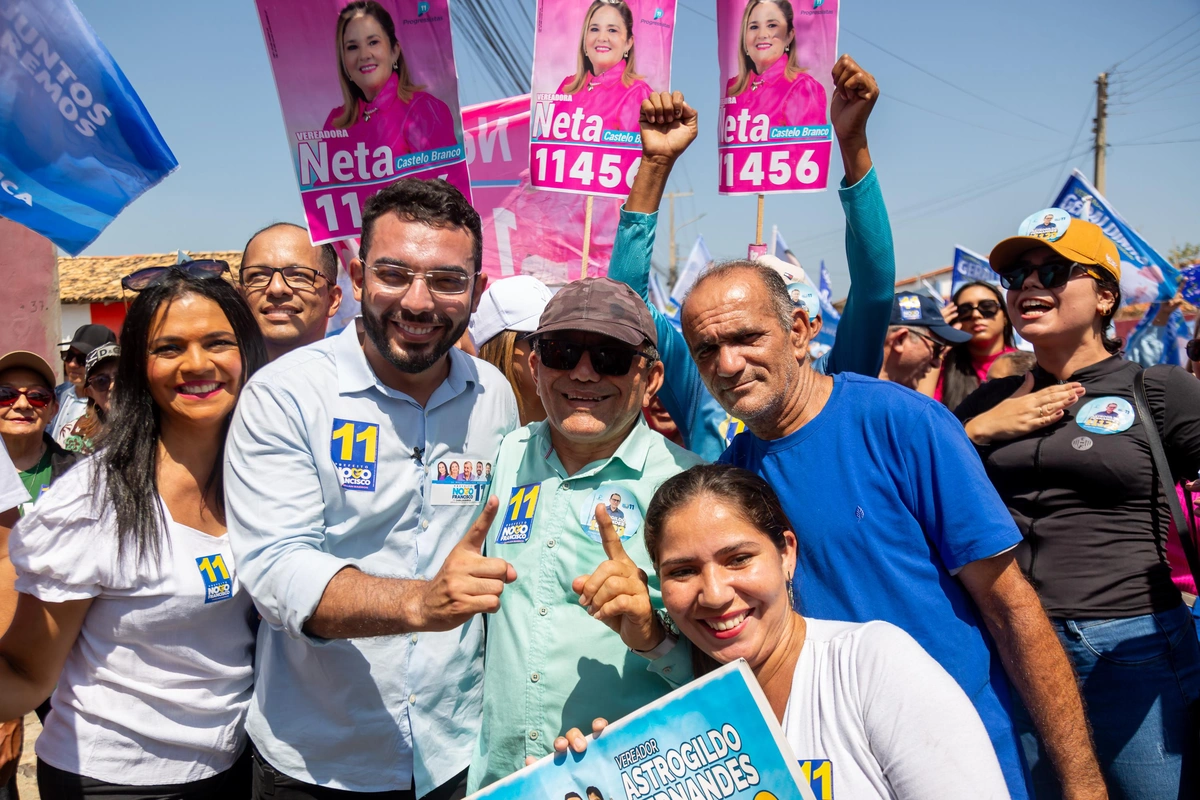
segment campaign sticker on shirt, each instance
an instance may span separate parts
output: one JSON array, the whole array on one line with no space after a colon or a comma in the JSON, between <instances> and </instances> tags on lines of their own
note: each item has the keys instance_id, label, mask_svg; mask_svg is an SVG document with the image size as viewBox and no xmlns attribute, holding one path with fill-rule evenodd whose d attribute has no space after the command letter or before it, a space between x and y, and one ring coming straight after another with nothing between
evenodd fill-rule
<instances>
[{"instance_id":1,"label":"campaign sticker on shirt","mask_svg":"<svg viewBox=\"0 0 1200 800\"><path fill-rule=\"evenodd\" d=\"M916 295L910 294L898 296L897 300L901 312L901 316L904 321L912 321L921 319L921 310L920 299Z\"/></svg>"},{"instance_id":2,"label":"campaign sticker on shirt","mask_svg":"<svg viewBox=\"0 0 1200 800\"><path fill-rule=\"evenodd\" d=\"M798 759L801 771L811 788L814 796L823 800L832 800L835 796L833 790L832 761L825 759Z\"/></svg>"},{"instance_id":3,"label":"campaign sticker on shirt","mask_svg":"<svg viewBox=\"0 0 1200 800\"><path fill-rule=\"evenodd\" d=\"M1135 413L1129 401L1119 397L1107 396L1094 399L1084 404L1076 414L1076 423L1082 428L1092 433L1108 435L1124 432L1131 427L1135 419Z\"/></svg>"},{"instance_id":4,"label":"campaign sticker on shirt","mask_svg":"<svg viewBox=\"0 0 1200 800\"><path fill-rule=\"evenodd\" d=\"M486 495L486 491L492 475L492 462L475 456L463 455L440 460L436 464L436 473L432 480L431 489L431 502L435 505L469 505L478 504Z\"/></svg>"},{"instance_id":5,"label":"campaign sticker on shirt","mask_svg":"<svg viewBox=\"0 0 1200 800\"><path fill-rule=\"evenodd\" d=\"M205 585L205 604L221 601L232 597L232 581L221 554L214 554L201 557L195 559L197 566Z\"/></svg>"},{"instance_id":6,"label":"campaign sticker on shirt","mask_svg":"<svg viewBox=\"0 0 1200 800\"><path fill-rule=\"evenodd\" d=\"M719 424L718 429L719 434L723 437L726 446L731 445L735 437L745 430L744 422L727 414L724 420Z\"/></svg>"},{"instance_id":7,"label":"campaign sticker on shirt","mask_svg":"<svg viewBox=\"0 0 1200 800\"><path fill-rule=\"evenodd\" d=\"M595 542L602 542L595 516L596 505L602 504L606 506L614 527L623 542L635 535L640 528L643 518L640 508L631 490L616 484L603 484L588 497L580 511L580 523L584 532Z\"/></svg>"},{"instance_id":8,"label":"campaign sticker on shirt","mask_svg":"<svg viewBox=\"0 0 1200 800\"><path fill-rule=\"evenodd\" d=\"M1047 208L1029 216L1019 226L1018 235L1035 237L1048 241L1055 241L1063 236L1070 224L1071 218L1064 210L1057 208Z\"/></svg>"},{"instance_id":9,"label":"campaign sticker on shirt","mask_svg":"<svg viewBox=\"0 0 1200 800\"><path fill-rule=\"evenodd\" d=\"M521 544L529 541L533 528L537 502L540 492L540 484L529 484L521 486L514 487L504 513L502 525L496 539L496 544Z\"/></svg>"},{"instance_id":10,"label":"campaign sticker on shirt","mask_svg":"<svg viewBox=\"0 0 1200 800\"><path fill-rule=\"evenodd\" d=\"M809 284L805 282L794 282L787 285L789 296L794 306L803 307L810 321L820 315L820 303L817 291Z\"/></svg>"},{"instance_id":11,"label":"campaign sticker on shirt","mask_svg":"<svg viewBox=\"0 0 1200 800\"><path fill-rule=\"evenodd\" d=\"M340 484L344 489L375 492L378 455L379 425L372 423L334 418L332 427L330 453Z\"/></svg>"}]
</instances>

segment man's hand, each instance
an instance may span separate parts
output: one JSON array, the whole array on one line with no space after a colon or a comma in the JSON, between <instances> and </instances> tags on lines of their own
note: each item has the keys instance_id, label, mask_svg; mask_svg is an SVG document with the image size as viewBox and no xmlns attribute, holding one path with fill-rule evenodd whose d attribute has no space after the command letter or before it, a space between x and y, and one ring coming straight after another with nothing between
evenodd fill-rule
<instances>
[{"instance_id":1,"label":"man's hand","mask_svg":"<svg viewBox=\"0 0 1200 800\"><path fill-rule=\"evenodd\" d=\"M830 112L830 120L836 134L843 161L847 187L859 182L870 170L872 165L867 143L866 125L869 116L879 97L879 89L874 77L859 66L849 55L843 54L834 65L832 74L835 85Z\"/></svg>"},{"instance_id":2,"label":"man's hand","mask_svg":"<svg viewBox=\"0 0 1200 800\"><path fill-rule=\"evenodd\" d=\"M482 551L487 534L498 508L498 500L493 497L486 504L483 511L460 542L451 552L436 575L426 583L419 599L420 609L413 609L420 621L415 629L433 631L444 631L453 629L463 624L476 614L496 612L500 607L500 596L505 585L517 579L515 568L502 559L485 557Z\"/></svg>"},{"instance_id":3,"label":"man's hand","mask_svg":"<svg viewBox=\"0 0 1200 800\"><path fill-rule=\"evenodd\" d=\"M698 135L697 112L687 104L681 92L670 93L666 92L653 93L642 102L640 121L643 157L643 161L655 161L668 165L678 158Z\"/></svg>"},{"instance_id":4,"label":"man's hand","mask_svg":"<svg viewBox=\"0 0 1200 800\"><path fill-rule=\"evenodd\" d=\"M648 590L647 576L626 553L605 506L598 503L595 514L604 550L608 558L590 575L580 576L573 581L572 588L579 596L579 601L594 618L603 622L620 635L624 643L633 650L646 651L655 648L665 638L665 631L653 611Z\"/></svg>"}]
</instances>

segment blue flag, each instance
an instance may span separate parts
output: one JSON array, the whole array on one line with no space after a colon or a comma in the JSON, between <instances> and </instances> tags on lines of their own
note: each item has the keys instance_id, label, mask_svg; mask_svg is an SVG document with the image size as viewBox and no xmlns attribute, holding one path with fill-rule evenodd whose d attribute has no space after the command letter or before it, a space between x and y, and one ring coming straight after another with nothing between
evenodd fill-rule
<instances>
[{"instance_id":1,"label":"blue flag","mask_svg":"<svg viewBox=\"0 0 1200 800\"><path fill-rule=\"evenodd\" d=\"M179 166L132 86L71 0L2 0L0 8L0 214L45 236L73 256L96 239L121 210Z\"/></svg>"},{"instance_id":2,"label":"blue flag","mask_svg":"<svg viewBox=\"0 0 1200 800\"><path fill-rule=\"evenodd\" d=\"M1121 289L1123 305L1170 300L1176 293L1180 280L1180 272L1135 232L1078 170L1074 170L1053 205L1064 210L1073 217L1086 219L1100 226L1105 234L1114 241L1119 251L1121 262Z\"/></svg>"},{"instance_id":3,"label":"blue flag","mask_svg":"<svg viewBox=\"0 0 1200 800\"><path fill-rule=\"evenodd\" d=\"M833 305L831 284L825 263L822 259L820 263L820 273L818 294L821 302L823 320L825 325L830 328L832 333L836 333L837 324L840 320L840 314Z\"/></svg>"},{"instance_id":4,"label":"blue flag","mask_svg":"<svg viewBox=\"0 0 1200 800\"><path fill-rule=\"evenodd\" d=\"M988 259L966 248L956 245L953 266L951 289L951 294L955 293L962 285L977 281L983 281L995 286L999 286L999 275L992 270Z\"/></svg>"}]
</instances>

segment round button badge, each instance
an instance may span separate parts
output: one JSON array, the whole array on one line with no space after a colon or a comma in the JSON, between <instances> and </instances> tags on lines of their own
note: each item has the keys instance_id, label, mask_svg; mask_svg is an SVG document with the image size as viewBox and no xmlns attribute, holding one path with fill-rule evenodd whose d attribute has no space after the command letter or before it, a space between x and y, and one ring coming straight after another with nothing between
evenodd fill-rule
<instances>
[{"instance_id":1,"label":"round button badge","mask_svg":"<svg viewBox=\"0 0 1200 800\"><path fill-rule=\"evenodd\" d=\"M1091 400L1083 405L1076 414L1076 422L1079 427L1089 432L1104 435L1118 434L1129 429L1135 421L1135 412L1130 403L1122 397L1106 396Z\"/></svg>"}]
</instances>

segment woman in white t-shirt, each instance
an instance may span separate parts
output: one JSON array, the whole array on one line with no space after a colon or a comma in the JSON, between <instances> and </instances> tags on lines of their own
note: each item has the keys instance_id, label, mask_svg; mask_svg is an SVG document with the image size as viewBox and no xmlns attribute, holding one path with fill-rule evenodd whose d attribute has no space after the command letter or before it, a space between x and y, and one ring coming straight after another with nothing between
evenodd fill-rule
<instances>
[{"instance_id":1,"label":"woman in white t-shirt","mask_svg":"<svg viewBox=\"0 0 1200 800\"><path fill-rule=\"evenodd\" d=\"M987 733L971 702L950 675L903 630L886 622L850 623L811 619L794 612L790 590L797 557L797 540L773 490L761 478L737 467L717 464L694 467L666 481L653 498L644 520L644 541L660 581L664 606L683 635L692 643L696 675L743 657L749 663L778 719L795 756L801 761L828 760L837 797L936 800L1009 798L1004 777ZM636 631L640 637L655 625L644 582L624 576L619 567L600 567L595 585L584 584L584 595L594 616L618 630ZM554 743L556 751L583 750L587 742L576 728Z\"/></svg>"},{"instance_id":2,"label":"woman in white t-shirt","mask_svg":"<svg viewBox=\"0 0 1200 800\"><path fill-rule=\"evenodd\" d=\"M193 276L184 265L164 270L131 304L121 336L122 356L110 427L98 452L57 481L11 533L9 549L20 593L14 622L0 641L0 719L12 719L30 711L52 693L52 708L37 743L39 791L43 800L96 797L205 799L249 797L244 720L253 682L253 605L237 580L226 534L221 465L226 428L241 386L266 359L265 345L251 312L233 286L219 278Z\"/></svg>"}]
</instances>

